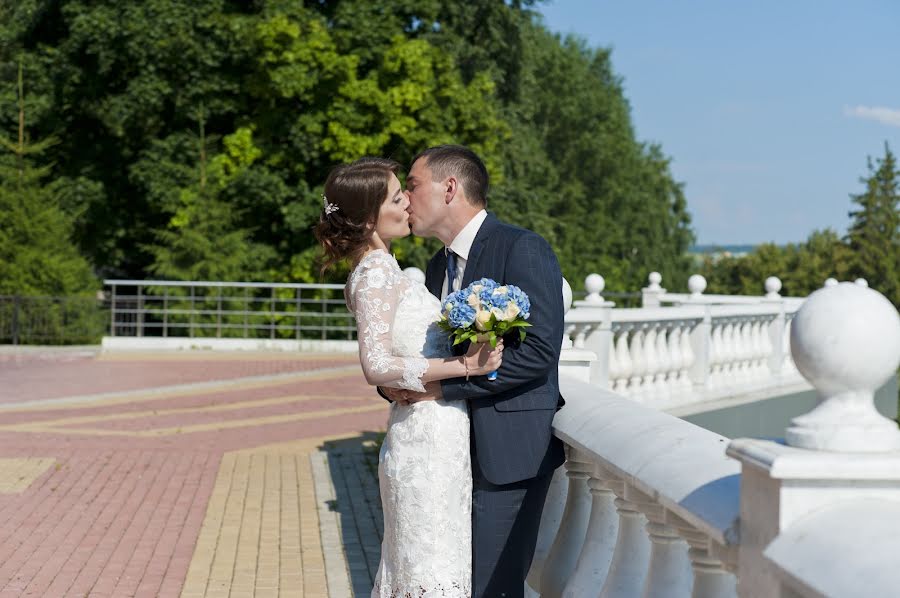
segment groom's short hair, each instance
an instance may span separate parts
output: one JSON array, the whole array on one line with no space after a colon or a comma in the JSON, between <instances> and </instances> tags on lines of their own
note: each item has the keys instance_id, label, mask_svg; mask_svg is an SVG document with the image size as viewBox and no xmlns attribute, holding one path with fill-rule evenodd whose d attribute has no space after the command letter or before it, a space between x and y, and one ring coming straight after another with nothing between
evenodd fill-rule
<instances>
[{"instance_id":1,"label":"groom's short hair","mask_svg":"<svg viewBox=\"0 0 900 598\"><path fill-rule=\"evenodd\" d=\"M465 146L448 144L431 147L421 152L414 157L411 164L422 158L427 159L427 166L431 169L434 179L441 180L454 175L463 187L467 198L471 204L481 207L486 207L489 182L489 175L483 162L475 152Z\"/></svg>"}]
</instances>

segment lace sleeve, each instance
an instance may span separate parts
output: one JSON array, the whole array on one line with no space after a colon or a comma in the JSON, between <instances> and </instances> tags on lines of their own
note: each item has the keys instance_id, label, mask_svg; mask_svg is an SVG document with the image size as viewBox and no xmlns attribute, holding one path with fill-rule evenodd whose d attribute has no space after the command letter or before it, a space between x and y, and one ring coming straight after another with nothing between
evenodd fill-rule
<instances>
[{"instance_id":1,"label":"lace sleeve","mask_svg":"<svg viewBox=\"0 0 900 598\"><path fill-rule=\"evenodd\" d=\"M360 360L365 377L369 384L374 385L408 389L421 392L425 390L421 380L428 368L428 361L422 357L400 357L392 355L392 331L396 311L402 291L401 272L390 267L389 263L378 260L364 265L352 291L352 306L357 324Z\"/></svg>"}]
</instances>

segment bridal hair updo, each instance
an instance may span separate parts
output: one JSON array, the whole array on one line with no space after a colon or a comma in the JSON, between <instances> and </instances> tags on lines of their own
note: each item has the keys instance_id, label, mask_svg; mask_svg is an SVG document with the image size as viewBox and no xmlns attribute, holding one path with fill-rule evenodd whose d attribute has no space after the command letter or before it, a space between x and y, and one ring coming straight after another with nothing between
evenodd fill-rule
<instances>
[{"instance_id":1,"label":"bridal hair updo","mask_svg":"<svg viewBox=\"0 0 900 598\"><path fill-rule=\"evenodd\" d=\"M322 271L346 257L355 262L363 254L375 229L381 205L387 196L391 175L396 175L400 168L400 164L390 159L365 157L351 163L337 166L330 173L325 183L323 203L319 221L314 230L315 237L322 246L325 254Z\"/></svg>"}]
</instances>

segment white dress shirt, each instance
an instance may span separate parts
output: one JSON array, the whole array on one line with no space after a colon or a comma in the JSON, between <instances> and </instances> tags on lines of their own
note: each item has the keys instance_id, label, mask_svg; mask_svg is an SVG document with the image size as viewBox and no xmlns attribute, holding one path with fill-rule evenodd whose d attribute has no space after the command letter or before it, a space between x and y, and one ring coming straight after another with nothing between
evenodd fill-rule
<instances>
[{"instance_id":1,"label":"white dress shirt","mask_svg":"<svg viewBox=\"0 0 900 598\"><path fill-rule=\"evenodd\" d=\"M479 231L487 216L486 210L482 209L472 218L453 240L448 248L457 255L456 274L454 282L457 291L460 287L471 247ZM441 297L442 301L449 293L448 283L446 272L445 274L442 286Z\"/></svg>"}]
</instances>

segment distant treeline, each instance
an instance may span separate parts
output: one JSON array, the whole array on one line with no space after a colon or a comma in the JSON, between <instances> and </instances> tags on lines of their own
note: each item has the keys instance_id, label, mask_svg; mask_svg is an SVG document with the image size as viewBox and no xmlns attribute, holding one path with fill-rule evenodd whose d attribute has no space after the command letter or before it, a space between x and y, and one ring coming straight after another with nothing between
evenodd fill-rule
<instances>
[{"instance_id":1,"label":"distant treeline","mask_svg":"<svg viewBox=\"0 0 900 598\"><path fill-rule=\"evenodd\" d=\"M689 272L686 251L693 240L686 201L661 148L635 138L629 107L607 49L592 49L579 39L551 34L532 10L534 1L458 0L258 0L250 3L234 0L25 0L0 3L0 133L4 138L0 169L0 292L71 294L97 288L97 277L291 281L318 281L317 249L310 231L321 210L321 187L332 166L366 155L390 156L405 164L425 146L449 142L468 144L484 157L493 178L488 207L502 218L538 231L554 245L568 278L581 281L588 272L602 272L612 288L638 288L651 270L659 270L670 280L684 280ZM393 247L403 265L422 266L436 245L411 238Z\"/></svg>"}]
</instances>

